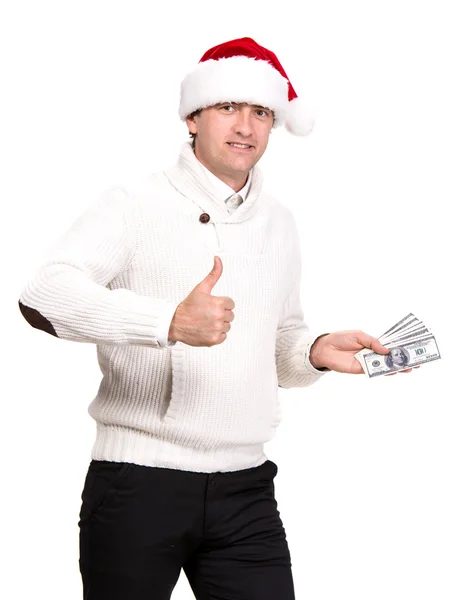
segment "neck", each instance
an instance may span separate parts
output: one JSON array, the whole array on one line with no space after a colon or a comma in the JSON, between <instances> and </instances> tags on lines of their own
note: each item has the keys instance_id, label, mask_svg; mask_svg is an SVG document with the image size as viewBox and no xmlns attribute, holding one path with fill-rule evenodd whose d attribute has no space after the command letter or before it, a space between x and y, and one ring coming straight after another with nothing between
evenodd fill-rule
<instances>
[{"instance_id":1,"label":"neck","mask_svg":"<svg viewBox=\"0 0 472 600\"><path fill-rule=\"evenodd\" d=\"M262 173L257 164L253 166L250 172L251 176L251 185L245 200L237 210L229 214L221 199L212 187L208 185L208 179L203 170L204 166L197 158L190 142L186 141L182 144L177 164L163 172L164 176L177 191L194 203L200 210L209 213L214 223L242 223L248 221L261 206L267 204L267 199L262 192L263 178Z\"/></svg>"},{"instance_id":2,"label":"neck","mask_svg":"<svg viewBox=\"0 0 472 600\"><path fill-rule=\"evenodd\" d=\"M227 185L235 191L233 192L239 192L243 188L247 181L249 174L248 172L235 172L230 174L226 173L217 172L213 169L211 165L207 163L203 157L199 154L198 148L195 148L194 152L196 157L210 172Z\"/></svg>"}]
</instances>

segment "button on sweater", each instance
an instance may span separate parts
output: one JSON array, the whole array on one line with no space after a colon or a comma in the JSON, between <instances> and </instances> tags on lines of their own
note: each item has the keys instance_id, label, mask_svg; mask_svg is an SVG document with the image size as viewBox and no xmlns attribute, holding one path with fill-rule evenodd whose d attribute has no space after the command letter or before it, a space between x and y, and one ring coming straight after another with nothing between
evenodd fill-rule
<instances>
[{"instance_id":1,"label":"button on sweater","mask_svg":"<svg viewBox=\"0 0 472 600\"><path fill-rule=\"evenodd\" d=\"M301 261L299 238L292 211L284 204L262 190L262 174L257 164L252 170L252 181L243 204L229 213L187 141L183 145L175 166L105 190L50 248L20 294L19 308L31 326L68 341L96 344L98 361L103 377L87 411L96 422L96 438L91 453L92 459L131 462L137 464L200 472L233 471L257 466L267 460L263 445L273 438L281 418L278 389L313 385L325 373L314 368L309 361L309 350L319 334L308 329L300 303ZM211 292L216 296L228 296L235 302L234 317L224 343L209 347L196 347L166 339L176 307L212 269L215 254L222 259L223 273Z\"/></svg>"},{"instance_id":2,"label":"button on sweater","mask_svg":"<svg viewBox=\"0 0 472 600\"><path fill-rule=\"evenodd\" d=\"M249 173L246 183L238 193L235 193L233 189L218 178L205 167L201 165L202 170L208 179L209 184L216 196L220 198L221 203L225 205L228 215L235 211L245 199L250 188L252 177L252 169ZM162 319L159 323L156 333L158 341L163 345L172 344L168 340L168 333L173 314L167 319ZM200 217L201 222L208 222L209 216L205 212Z\"/></svg>"}]
</instances>

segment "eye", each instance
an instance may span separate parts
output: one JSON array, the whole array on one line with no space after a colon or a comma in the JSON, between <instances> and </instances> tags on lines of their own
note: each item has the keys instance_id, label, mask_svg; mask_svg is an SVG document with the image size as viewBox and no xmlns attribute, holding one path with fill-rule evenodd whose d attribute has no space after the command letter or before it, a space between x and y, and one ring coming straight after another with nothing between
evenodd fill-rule
<instances>
[{"instance_id":1,"label":"eye","mask_svg":"<svg viewBox=\"0 0 472 600\"><path fill-rule=\"evenodd\" d=\"M222 105L220 108L224 110L226 112L231 112L231 110L225 110L228 109L232 109L236 108L234 106L230 104L225 104L227 105Z\"/></svg>"},{"instance_id":2,"label":"eye","mask_svg":"<svg viewBox=\"0 0 472 600\"><path fill-rule=\"evenodd\" d=\"M264 109L258 109L257 112L260 116L269 116L269 112Z\"/></svg>"}]
</instances>

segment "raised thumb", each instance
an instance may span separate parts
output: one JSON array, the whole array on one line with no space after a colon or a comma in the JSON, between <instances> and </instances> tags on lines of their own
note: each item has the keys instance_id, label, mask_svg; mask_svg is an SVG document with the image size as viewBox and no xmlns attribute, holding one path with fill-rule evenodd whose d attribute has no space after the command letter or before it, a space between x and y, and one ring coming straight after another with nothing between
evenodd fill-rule
<instances>
[{"instance_id":1,"label":"raised thumb","mask_svg":"<svg viewBox=\"0 0 472 600\"><path fill-rule=\"evenodd\" d=\"M208 293L210 293L217 282L221 276L223 268L221 258L215 255L213 268L212 270L198 286L199 290L202 290Z\"/></svg>"}]
</instances>

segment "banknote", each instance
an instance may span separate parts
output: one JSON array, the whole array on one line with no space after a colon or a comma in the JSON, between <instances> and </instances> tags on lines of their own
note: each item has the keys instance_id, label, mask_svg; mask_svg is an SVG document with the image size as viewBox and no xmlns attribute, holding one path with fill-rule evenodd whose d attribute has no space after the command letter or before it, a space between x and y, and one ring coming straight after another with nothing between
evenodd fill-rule
<instances>
[{"instance_id":1,"label":"banknote","mask_svg":"<svg viewBox=\"0 0 472 600\"><path fill-rule=\"evenodd\" d=\"M373 377L384 375L411 368L441 358L435 337L422 321L410 313L378 338L381 343L391 351L385 355L375 353L371 349L365 348L356 354L355 358L359 361L366 375Z\"/></svg>"},{"instance_id":2,"label":"banknote","mask_svg":"<svg viewBox=\"0 0 472 600\"><path fill-rule=\"evenodd\" d=\"M409 313L409 314L398 322L378 338L380 340L383 338L391 337L398 331L407 327L414 326L421 323L418 318L413 315L413 313Z\"/></svg>"}]
</instances>

